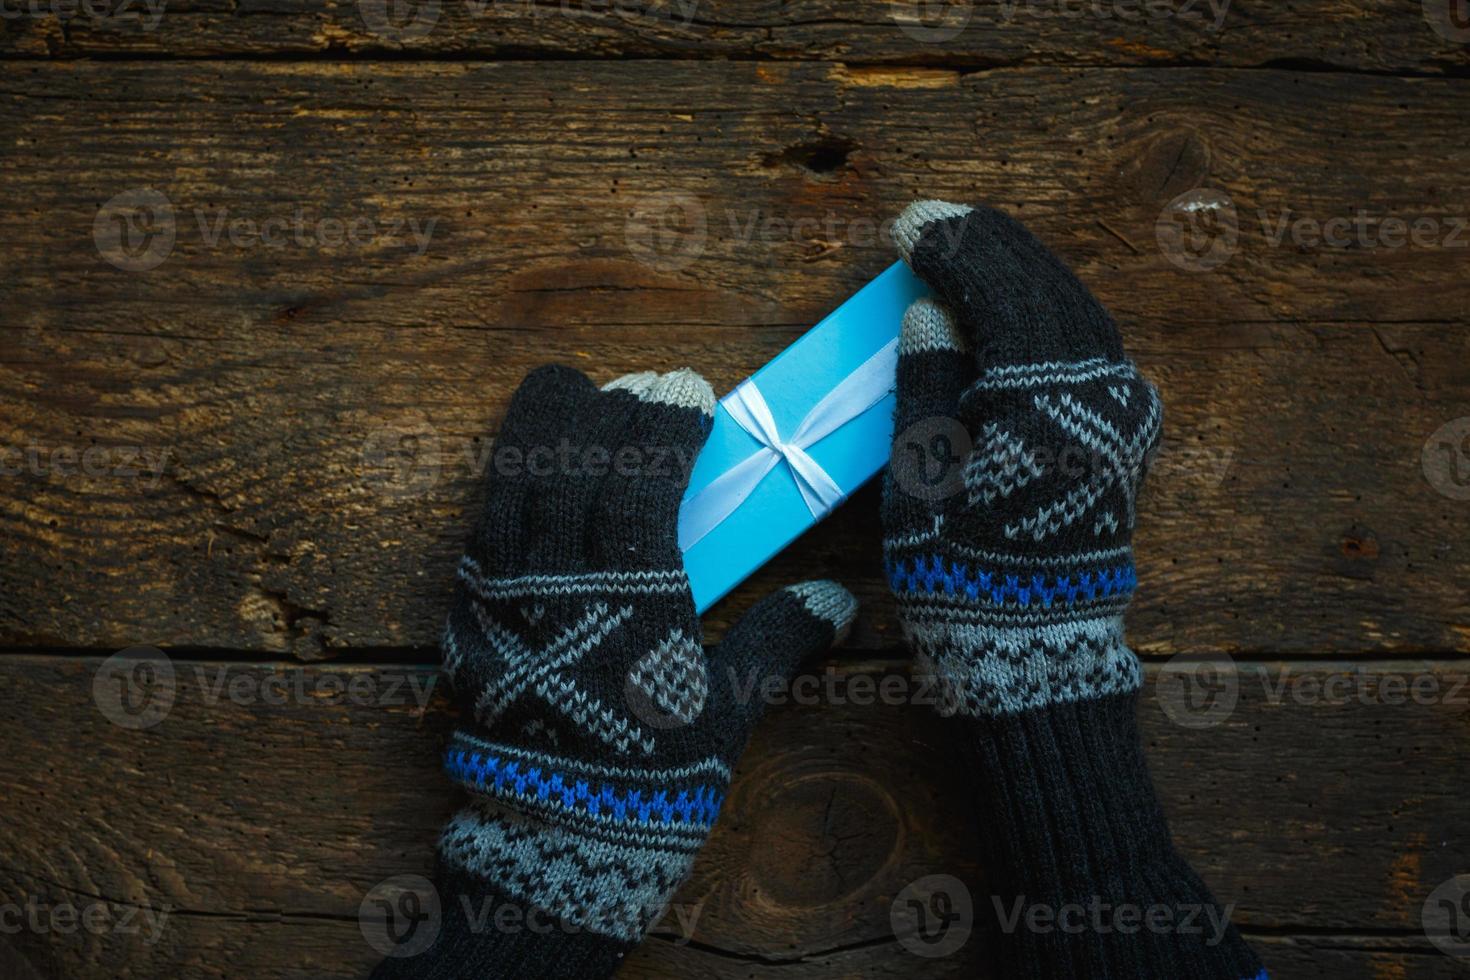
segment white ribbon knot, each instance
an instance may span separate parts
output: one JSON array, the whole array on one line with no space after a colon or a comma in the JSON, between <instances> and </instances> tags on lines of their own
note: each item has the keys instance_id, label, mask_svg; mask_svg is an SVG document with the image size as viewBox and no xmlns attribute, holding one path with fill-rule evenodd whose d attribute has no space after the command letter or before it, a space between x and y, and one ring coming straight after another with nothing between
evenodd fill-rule
<instances>
[{"instance_id":1,"label":"white ribbon knot","mask_svg":"<svg viewBox=\"0 0 1470 980\"><path fill-rule=\"evenodd\" d=\"M760 443L759 448L684 502L679 518L679 547L686 552L735 512L778 463L785 461L812 516L819 520L844 501L846 493L806 450L876 405L895 387L898 341L896 337L851 373L811 409L789 438L782 436L767 403L753 379L747 379L720 403L737 425Z\"/></svg>"}]
</instances>

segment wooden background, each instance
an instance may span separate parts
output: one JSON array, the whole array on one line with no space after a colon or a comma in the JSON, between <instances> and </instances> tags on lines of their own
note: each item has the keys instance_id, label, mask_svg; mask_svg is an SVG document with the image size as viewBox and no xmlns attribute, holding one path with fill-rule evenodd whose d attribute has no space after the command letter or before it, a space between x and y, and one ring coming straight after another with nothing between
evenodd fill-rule
<instances>
[{"instance_id":1,"label":"wooden background","mask_svg":"<svg viewBox=\"0 0 1470 980\"><path fill-rule=\"evenodd\" d=\"M1470 445L1451 424L1470 415L1470 45L1430 24L1445 12L1407 0L1235 0L1216 31L1209 6L1144 17L1123 0L1099 6L875 0L422 1L387 28L375 0L176 0L155 16L138 0L81 9L65 0L11 1L0 19L0 465L0 704L0 904L172 910L162 935L0 930L5 977L361 977L377 955L359 932L357 910L367 890L391 875L424 871L452 799L436 761L451 710L439 694L421 711L400 685L429 682L454 559L479 497L477 467L517 380L531 365L559 358L604 379L635 369L695 366L726 391L894 259L879 227L915 196L990 201L1023 218L1095 287L1167 400L1167 446L1141 507L1140 590L1129 628L1151 674L1142 714L1152 761L1181 844L1279 977L1396 980L1470 975L1426 937L1420 910L1438 885L1469 870ZM649 939L627 977L962 977L984 972L984 930L947 959L917 958L895 934L888 908L906 883L935 872L983 883L953 759L925 709L830 704L775 708L743 763L722 822L680 899L703 909L692 942ZM878 567L875 494L866 490L712 614L710 638L764 589L813 573L844 579L865 603L858 629L827 666L841 679L906 670ZM176 670L176 701L159 725L135 731L108 721L93 685L103 657L142 643L166 650ZM1182 269L1157 241L1171 202L1197 188L1232 202L1240 227L1233 255L1212 271ZM1240 704L1214 728L1177 725L1152 686L1178 653L1229 655ZM119 193L160 192L174 209L174 246L154 269L128 272L96 237ZM1369 236L1338 246L1276 233L1282 220L1427 220L1435 234L1397 248ZM221 238L222 221L295 221L372 226L346 244ZM271 702L218 694L273 680L302 681L308 693ZM1302 683L1273 698L1277 682L1350 677L1351 703L1329 703ZM1384 677L1432 679L1438 695L1404 704L1381 694ZM400 694L363 699L315 690L322 679ZM131 473L138 452L165 459L160 473ZM646 232L675 203L682 221Z\"/></svg>"}]
</instances>

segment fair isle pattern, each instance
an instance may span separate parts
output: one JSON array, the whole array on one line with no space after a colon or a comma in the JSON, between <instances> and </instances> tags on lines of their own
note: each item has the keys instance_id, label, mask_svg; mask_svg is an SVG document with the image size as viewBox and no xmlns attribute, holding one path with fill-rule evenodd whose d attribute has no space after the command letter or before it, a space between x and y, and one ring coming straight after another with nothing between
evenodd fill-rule
<instances>
[{"instance_id":1,"label":"fair isle pattern","mask_svg":"<svg viewBox=\"0 0 1470 980\"><path fill-rule=\"evenodd\" d=\"M654 712L640 712L646 719L661 718L667 727L688 724L697 718L704 708L709 688L703 645L676 628L659 644L636 662L629 674L628 684L645 698Z\"/></svg>"},{"instance_id":2,"label":"fair isle pattern","mask_svg":"<svg viewBox=\"0 0 1470 980\"><path fill-rule=\"evenodd\" d=\"M974 717L1010 714L1054 704L1079 701L1139 690L1143 681L1138 660L1125 644L1121 616L1054 623L1021 628L998 626L978 617L957 615L952 618L906 623L905 634L915 650L920 673L934 677L940 697L941 713Z\"/></svg>"},{"instance_id":3,"label":"fair isle pattern","mask_svg":"<svg viewBox=\"0 0 1470 980\"><path fill-rule=\"evenodd\" d=\"M1134 525L1134 500L1147 455L1157 440L1162 423L1161 404L1154 389L1129 362L1112 363L1091 359L1072 363L1052 362L991 368L964 396L972 405L988 399L1001 418L983 423L962 474L970 508L988 515L1007 541L1038 546L1085 528L1099 544Z\"/></svg>"},{"instance_id":4,"label":"fair isle pattern","mask_svg":"<svg viewBox=\"0 0 1470 980\"><path fill-rule=\"evenodd\" d=\"M1100 357L1071 362L1051 361L1034 363L991 366L971 388L977 391L1001 391L1022 390L1042 386L1072 385L1113 377L1131 380L1140 379L1135 367L1129 362L1108 361Z\"/></svg>"},{"instance_id":5,"label":"fair isle pattern","mask_svg":"<svg viewBox=\"0 0 1470 980\"><path fill-rule=\"evenodd\" d=\"M1057 609L1009 607L978 607L966 600L943 596L933 596L900 600L899 609L904 621L915 624L953 621L980 622L990 627L1040 630L1063 622L1119 616L1126 610L1126 602L1111 601L1079 604L1074 607L1067 607L1067 616L1059 615Z\"/></svg>"},{"instance_id":6,"label":"fair isle pattern","mask_svg":"<svg viewBox=\"0 0 1470 980\"><path fill-rule=\"evenodd\" d=\"M462 557L457 570L458 579L484 600L502 600L530 597L544 600L549 597L567 597L591 594L608 595L647 595L654 594L677 595L689 589L688 579L683 569L666 570L609 571L557 575L545 574L495 578L486 576L477 562L467 555Z\"/></svg>"},{"instance_id":7,"label":"fair isle pattern","mask_svg":"<svg viewBox=\"0 0 1470 980\"><path fill-rule=\"evenodd\" d=\"M1035 604L1048 607L1056 603L1070 604L1130 595L1137 586L1136 572L1131 562L1119 566L1037 573L1028 576L995 572L932 554L903 559L891 559L886 563L891 589L902 597L912 594L940 594L988 602L998 606L1009 604L1027 606Z\"/></svg>"},{"instance_id":8,"label":"fair isle pattern","mask_svg":"<svg viewBox=\"0 0 1470 980\"><path fill-rule=\"evenodd\" d=\"M551 914L567 925L630 944L638 942L650 924L658 919L672 890L687 877L705 835L674 831L594 834L583 827L569 827L481 799L458 813L447 826L440 842L440 858L476 877L493 883L513 900Z\"/></svg>"},{"instance_id":9,"label":"fair isle pattern","mask_svg":"<svg viewBox=\"0 0 1470 980\"><path fill-rule=\"evenodd\" d=\"M983 444L975 448L966 466L964 482L969 492L969 502L972 506L977 503L993 504L997 498L1008 497L1014 492L1042 475L1042 469L1032 454L1028 452L1020 439L993 423L987 423L982 432Z\"/></svg>"},{"instance_id":10,"label":"fair isle pattern","mask_svg":"<svg viewBox=\"0 0 1470 980\"><path fill-rule=\"evenodd\" d=\"M445 768L451 778L473 794L492 798L553 818L580 818L595 827L654 828L676 826L707 828L714 824L723 798L721 787L728 781L728 771L713 758L701 767L638 771L581 764L542 753L525 753L506 746L477 745L458 735L446 751ZM694 777L701 771L708 774L703 780Z\"/></svg>"},{"instance_id":11,"label":"fair isle pattern","mask_svg":"<svg viewBox=\"0 0 1470 980\"><path fill-rule=\"evenodd\" d=\"M903 554L922 549L927 553L935 551L942 546L945 552L958 560L975 562L991 566L1003 566L1029 565L1050 567L1060 565L1082 566L1115 563L1116 559L1128 560L1132 553L1130 547L1113 547L1068 553L1054 556L1025 554L1018 552L1002 552L969 546L959 542L946 540L944 514L935 514L930 529L919 532L892 535L883 540L884 554L890 556Z\"/></svg>"},{"instance_id":12,"label":"fair isle pattern","mask_svg":"<svg viewBox=\"0 0 1470 980\"><path fill-rule=\"evenodd\" d=\"M1139 583L1126 538L1135 523L1133 503L1147 454L1157 439L1163 416L1156 392L1130 362L1090 359L993 366L963 395L975 411L986 410L964 470L965 496L925 516L932 526L891 527L885 546L885 569L910 641L935 676L949 710L969 716L992 716L1137 690L1141 677L1137 659L1123 641L1121 616Z\"/></svg>"},{"instance_id":13,"label":"fair isle pattern","mask_svg":"<svg viewBox=\"0 0 1470 980\"><path fill-rule=\"evenodd\" d=\"M1134 502L1145 455L1157 438L1162 421L1160 403L1157 397L1148 400L1148 409L1125 433L1067 392L1056 398L1045 395L1035 395L1034 403L1042 413L1053 420L1061 430L1093 454L1098 463L1090 480L1042 506L1030 517L1005 526L1006 537L1013 538L1029 535L1038 542L1073 524L1094 507L1106 491L1119 484L1127 504L1126 526L1131 529L1134 523ZM1110 529L1117 530L1118 524L1114 518ZM1094 534L1100 536L1102 532L1095 527Z\"/></svg>"},{"instance_id":14,"label":"fair isle pattern","mask_svg":"<svg viewBox=\"0 0 1470 980\"><path fill-rule=\"evenodd\" d=\"M571 670L634 613L629 605L613 610L605 603L595 603L588 607L582 617L542 648L533 648L495 618L477 601L472 606L484 641L497 666L483 682L474 702L475 717L484 727L493 724L517 700L531 694L575 723L583 730L623 755L636 748L649 755L656 749L654 737L620 711L580 687ZM461 642L455 641L452 648L456 657L463 657Z\"/></svg>"},{"instance_id":15,"label":"fair isle pattern","mask_svg":"<svg viewBox=\"0 0 1470 980\"><path fill-rule=\"evenodd\" d=\"M492 618L480 605L476 604L475 612L486 642L501 659L504 668L487 682L476 700L476 717L483 725L490 725L501 716L506 708L529 688L536 687L539 695L546 697L544 682L580 660L632 614L632 608L625 605L613 613L605 603L596 603L589 608L584 616L542 649L534 650L517 635Z\"/></svg>"},{"instance_id":16,"label":"fair isle pattern","mask_svg":"<svg viewBox=\"0 0 1470 980\"><path fill-rule=\"evenodd\" d=\"M709 756L696 763L681 766L653 768L613 763L603 760L596 761L567 758L518 745L512 745L488 739L462 727L454 733L453 742L456 747L474 753L487 753L529 766L563 765L568 773L580 779L606 779L645 782L651 778L664 782L705 779L723 785L731 779L731 768L715 756Z\"/></svg>"}]
</instances>

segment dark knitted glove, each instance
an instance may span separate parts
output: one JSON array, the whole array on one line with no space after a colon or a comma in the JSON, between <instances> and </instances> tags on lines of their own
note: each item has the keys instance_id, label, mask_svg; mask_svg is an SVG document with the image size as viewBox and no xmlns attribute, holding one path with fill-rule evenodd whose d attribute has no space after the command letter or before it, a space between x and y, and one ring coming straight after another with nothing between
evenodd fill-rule
<instances>
[{"instance_id":1,"label":"dark knitted glove","mask_svg":"<svg viewBox=\"0 0 1470 980\"><path fill-rule=\"evenodd\" d=\"M911 206L895 225L901 253L940 301L916 303L903 322L894 453L884 495L885 560L919 670L936 676L946 712L974 753L1000 941L1001 976L1032 978L1130 978L1240 980L1261 975L1261 966L1195 873L1176 852L1150 782L1134 718L1141 668L1124 641L1122 615L1136 585L1131 546L1137 490L1162 422L1158 394L1125 356L1117 325L1069 270L1017 222L993 210L927 202Z\"/></svg>"},{"instance_id":2,"label":"dark knitted glove","mask_svg":"<svg viewBox=\"0 0 1470 980\"><path fill-rule=\"evenodd\" d=\"M856 601L835 582L810 582L771 594L732 628L720 648L707 656L676 539L677 513L693 461L709 432L715 401L707 382L691 371L627 376L600 390L576 370L550 366L529 374L514 397L495 448L484 515L459 567L457 593L443 639L445 669L464 708L464 723L447 750L446 769L471 797L444 832L438 852L442 927L437 943L417 956L384 960L376 977L591 978L611 975L685 879L719 811L734 766L760 713L763 681L773 675L785 680L799 660L839 641L856 612ZM474 909L513 907L515 928L501 928L492 916L478 932L463 910L466 902Z\"/></svg>"}]
</instances>

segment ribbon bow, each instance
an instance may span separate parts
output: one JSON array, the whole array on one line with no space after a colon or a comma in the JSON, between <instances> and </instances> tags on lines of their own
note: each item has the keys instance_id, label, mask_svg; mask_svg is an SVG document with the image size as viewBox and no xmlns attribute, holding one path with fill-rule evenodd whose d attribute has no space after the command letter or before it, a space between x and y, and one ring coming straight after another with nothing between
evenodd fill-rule
<instances>
[{"instance_id":1,"label":"ribbon bow","mask_svg":"<svg viewBox=\"0 0 1470 980\"><path fill-rule=\"evenodd\" d=\"M735 423L760 443L760 447L684 502L680 512L679 547L686 552L735 512L776 465L785 461L813 518L820 519L845 500L847 494L806 450L879 403L895 386L898 341L896 337L851 373L810 410L790 437L782 436L766 401L753 378L745 380L720 403Z\"/></svg>"}]
</instances>

